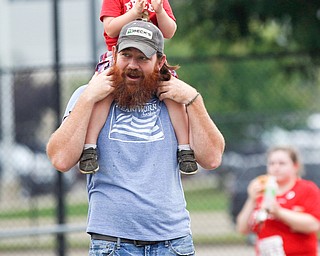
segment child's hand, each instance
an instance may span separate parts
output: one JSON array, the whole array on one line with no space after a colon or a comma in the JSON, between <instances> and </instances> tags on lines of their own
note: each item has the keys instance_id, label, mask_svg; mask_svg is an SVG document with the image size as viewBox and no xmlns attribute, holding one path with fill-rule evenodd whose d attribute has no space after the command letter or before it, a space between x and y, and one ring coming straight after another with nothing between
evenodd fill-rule
<instances>
[{"instance_id":1,"label":"child's hand","mask_svg":"<svg viewBox=\"0 0 320 256\"><path fill-rule=\"evenodd\" d=\"M163 0L151 0L151 3L152 7L157 14L161 12L163 9Z\"/></svg>"},{"instance_id":2,"label":"child's hand","mask_svg":"<svg viewBox=\"0 0 320 256\"><path fill-rule=\"evenodd\" d=\"M162 81L159 86L157 91L157 95L158 97L161 101L167 98L181 104L187 104L197 93L196 89L192 87L183 81L173 76L171 76L170 80L166 81Z\"/></svg>"},{"instance_id":3,"label":"child's hand","mask_svg":"<svg viewBox=\"0 0 320 256\"><path fill-rule=\"evenodd\" d=\"M100 101L106 97L113 92L114 89L113 84L113 75L114 71L113 67L109 68L110 69L105 70L100 73L96 72L95 73L89 82L87 87L86 90L87 97L88 97L92 99L96 102Z\"/></svg>"},{"instance_id":4,"label":"child's hand","mask_svg":"<svg viewBox=\"0 0 320 256\"><path fill-rule=\"evenodd\" d=\"M137 0L132 9L133 9L139 18L141 17L143 12L146 5L146 1L148 0Z\"/></svg>"}]
</instances>

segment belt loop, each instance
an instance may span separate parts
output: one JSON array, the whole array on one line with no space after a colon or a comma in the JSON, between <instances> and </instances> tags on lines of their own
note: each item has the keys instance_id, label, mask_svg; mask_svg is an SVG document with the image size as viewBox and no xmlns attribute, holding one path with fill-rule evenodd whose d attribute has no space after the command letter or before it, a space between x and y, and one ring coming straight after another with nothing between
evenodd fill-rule
<instances>
[{"instance_id":1,"label":"belt loop","mask_svg":"<svg viewBox=\"0 0 320 256\"><path fill-rule=\"evenodd\" d=\"M120 239L118 236L117 241L117 248L119 251L120 247L121 237Z\"/></svg>"}]
</instances>

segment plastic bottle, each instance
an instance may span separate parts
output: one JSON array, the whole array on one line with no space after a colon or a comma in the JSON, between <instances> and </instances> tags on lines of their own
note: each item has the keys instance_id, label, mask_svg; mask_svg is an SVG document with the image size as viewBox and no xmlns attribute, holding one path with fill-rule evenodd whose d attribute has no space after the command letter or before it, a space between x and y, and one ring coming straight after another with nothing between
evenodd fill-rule
<instances>
[{"instance_id":1,"label":"plastic bottle","mask_svg":"<svg viewBox=\"0 0 320 256\"><path fill-rule=\"evenodd\" d=\"M274 202L275 200L278 188L278 185L276 181L276 177L272 176L269 176L266 185L264 192L263 198L260 211L259 210L258 215L257 218L259 219L257 220L262 222L266 220L268 216L268 210Z\"/></svg>"}]
</instances>

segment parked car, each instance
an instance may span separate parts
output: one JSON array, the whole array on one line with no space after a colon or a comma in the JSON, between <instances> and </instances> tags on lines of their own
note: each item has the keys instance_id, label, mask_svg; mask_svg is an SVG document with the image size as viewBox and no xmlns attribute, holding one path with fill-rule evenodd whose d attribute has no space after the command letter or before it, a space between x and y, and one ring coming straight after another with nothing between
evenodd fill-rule
<instances>
[{"instance_id":1,"label":"parked car","mask_svg":"<svg viewBox=\"0 0 320 256\"><path fill-rule=\"evenodd\" d=\"M54 192L54 188L56 187L57 174L50 162L45 152L35 152L23 144L14 143L8 146L0 142L0 159L1 181L0 185L7 183L18 181L21 196L33 197ZM75 170L64 174L64 180L68 189L72 188L72 185L77 181L75 177L77 173Z\"/></svg>"}]
</instances>

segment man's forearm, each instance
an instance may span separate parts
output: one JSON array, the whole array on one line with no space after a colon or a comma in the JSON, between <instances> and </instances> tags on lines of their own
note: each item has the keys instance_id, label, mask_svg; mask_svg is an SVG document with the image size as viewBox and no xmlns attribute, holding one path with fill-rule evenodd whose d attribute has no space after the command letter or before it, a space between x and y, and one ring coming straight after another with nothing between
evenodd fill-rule
<instances>
[{"instance_id":1,"label":"man's forearm","mask_svg":"<svg viewBox=\"0 0 320 256\"><path fill-rule=\"evenodd\" d=\"M63 171L67 171L75 165L78 161L81 155L83 148L92 110L94 105L93 101L87 99L85 94L80 96L78 101L74 108L70 114L62 124L52 135L47 145L47 154L53 165L57 170Z\"/></svg>"},{"instance_id":2,"label":"man's forearm","mask_svg":"<svg viewBox=\"0 0 320 256\"><path fill-rule=\"evenodd\" d=\"M221 163L222 159L222 155L224 151L225 146L225 142L223 136L219 130L210 117L206 109L201 94L187 107L188 117L189 115L190 137L191 145L195 153L196 159L200 166L206 169L214 169L218 167Z\"/></svg>"}]
</instances>

